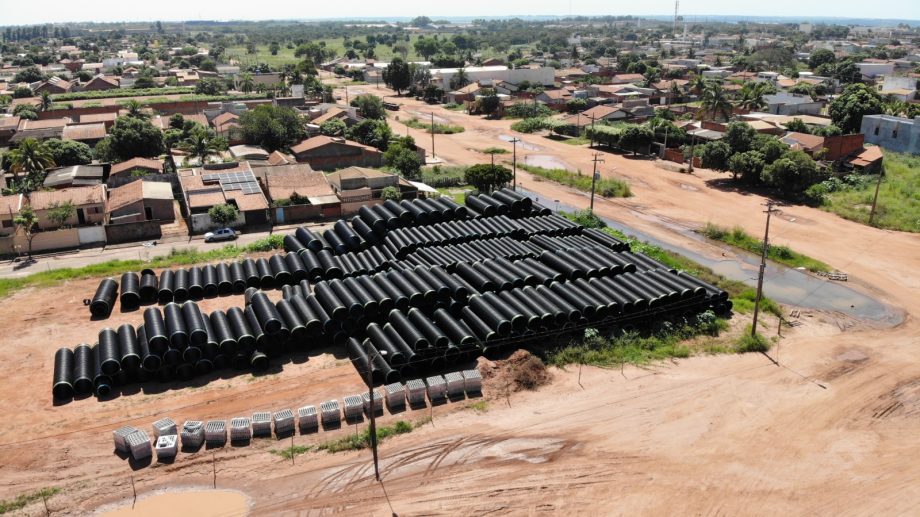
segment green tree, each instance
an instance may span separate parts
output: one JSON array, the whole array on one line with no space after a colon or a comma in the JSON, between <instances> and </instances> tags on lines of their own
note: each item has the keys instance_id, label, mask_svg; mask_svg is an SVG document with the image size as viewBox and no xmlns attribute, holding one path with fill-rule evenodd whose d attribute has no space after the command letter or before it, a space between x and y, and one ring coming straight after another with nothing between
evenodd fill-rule
<instances>
[{"instance_id":1,"label":"green tree","mask_svg":"<svg viewBox=\"0 0 920 517\"><path fill-rule=\"evenodd\" d=\"M510 182L512 178L512 171L506 167L500 165L484 164L477 164L467 168L464 176L467 183L474 186L479 192L488 193L495 189L503 186Z\"/></svg>"},{"instance_id":2,"label":"green tree","mask_svg":"<svg viewBox=\"0 0 920 517\"><path fill-rule=\"evenodd\" d=\"M226 93L227 85L225 80L218 78L212 78L208 77L199 80L195 87L195 93L202 95L222 95Z\"/></svg>"},{"instance_id":3,"label":"green tree","mask_svg":"<svg viewBox=\"0 0 920 517\"><path fill-rule=\"evenodd\" d=\"M751 145L752 149L758 152L762 155L765 164L771 164L781 157L788 150L788 146L776 138L771 135L763 134L757 134Z\"/></svg>"},{"instance_id":4,"label":"green tree","mask_svg":"<svg viewBox=\"0 0 920 517\"><path fill-rule=\"evenodd\" d=\"M345 133L347 139L356 141L365 145L373 146L382 151L386 151L388 147L392 132L385 120L364 119L358 123L348 128Z\"/></svg>"},{"instance_id":5,"label":"green tree","mask_svg":"<svg viewBox=\"0 0 920 517\"><path fill-rule=\"evenodd\" d=\"M491 116L497 112L501 104L500 99L494 92L490 94L483 97L479 100L479 106L481 111L488 116Z\"/></svg>"},{"instance_id":6,"label":"green tree","mask_svg":"<svg viewBox=\"0 0 920 517\"><path fill-rule=\"evenodd\" d=\"M765 165L762 154L754 150L735 154L730 157L728 161L728 167L733 175L733 179L737 180L740 176L742 180L749 184L753 184L759 181L761 173Z\"/></svg>"},{"instance_id":7,"label":"green tree","mask_svg":"<svg viewBox=\"0 0 920 517\"><path fill-rule=\"evenodd\" d=\"M439 103L442 99L444 95L444 91L433 83L429 83L424 89L422 95L424 101L430 104Z\"/></svg>"},{"instance_id":8,"label":"green tree","mask_svg":"<svg viewBox=\"0 0 920 517\"><path fill-rule=\"evenodd\" d=\"M702 93L700 101L701 105L700 115L704 116L711 113L711 118L715 119L718 115L722 115L726 120L730 118L732 113L732 105L727 96L721 84L714 81L708 81Z\"/></svg>"},{"instance_id":9,"label":"green tree","mask_svg":"<svg viewBox=\"0 0 920 517\"><path fill-rule=\"evenodd\" d=\"M24 98L28 98L33 96L33 91L29 88L24 86L20 86L15 89L12 95L14 99Z\"/></svg>"},{"instance_id":10,"label":"green tree","mask_svg":"<svg viewBox=\"0 0 920 517\"><path fill-rule=\"evenodd\" d=\"M34 138L26 138L20 142L17 148L8 152L7 156L10 166L10 170L14 175L14 181L19 182L21 173L31 178L35 177L47 169L56 165L50 152Z\"/></svg>"},{"instance_id":11,"label":"green tree","mask_svg":"<svg viewBox=\"0 0 920 517\"><path fill-rule=\"evenodd\" d=\"M843 134L842 130L838 127L832 124L827 126L815 128L811 133L818 136L828 137L833 136L838 136Z\"/></svg>"},{"instance_id":12,"label":"green tree","mask_svg":"<svg viewBox=\"0 0 920 517\"><path fill-rule=\"evenodd\" d=\"M34 83L46 80L45 76L37 66L33 65L25 68L16 73L12 81L14 83Z\"/></svg>"},{"instance_id":13,"label":"green tree","mask_svg":"<svg viewBox=\"0 0 920 517\"><path fill-rule=\"evenodd\" d=\"M415 41L414 46L416 53L424 57L425 61L429 61L431 57L437 53L439 49L439 42L435 39L422 36Z\"/></svg>"},{"instance_id":14,"label":"green tree","mask_svg":"<svg viewBox=\"0 0 920 517\"><path fill-rule=\"evenodd\" d=\"M241 91L245 93L249 93L253 91L254 87L254 80L252 74L247 72L241 75L240 83L240 87Z\"/></svg>"},{"instance_id":15,"label":"green tree","mask_svg":"<svg viewBox=\"0 0 920 517\"><path fill-rule=\"evenodd\" d=\"M208 157L219 153L227 148L227 143L225 139L202 127L198 127L183 141L178 145L179 149L186 152L189 158L199 158L202 164L206 163Z\"/></svg>"},{"instance_id":16,"label":"green tree","mask_svg":"<svg viewBox=\"0 0 920 517\"><path fill-rule=\"evenodd\" d=\"M92 152L90 147L84 143L71 140L62 140L53 138L44 141L41 146L47 151L55 165L60 166L85 165L91 163L92 159Z\"/></svg>"},{"instance_id":17,"label":"green tree","mask_svg":"<svg viewBox=\"0 0 920 517\"><path fill-rule=\"evenodd\" d=\"M46 90L43 90L40 99L38 107L40 111L49 111L53 104L50 93Z\"/></svg>"},{"instance_id":18,"label":"green tree","mask_svg":"<svg viewBox=\"0 0 920 517\"><path fill-rule=\"evenodd\" d=\"M251 145L258 145L269 151L274 151L291 145L303 139L306 135L302 117L293 108L264 104L243 112L239 120L245 141Z\"/></svg>"},{"instance_id":19,"label":"green tree","mask_svg":"<svg viewBox=\"0 0 920 517\"><path fill-rule=\"evenodd\" d=\"M277 55L280 49L280 46L278 42L274 41L272 41L269 46L270 52L273 56Z\"/></svg>"},{"instance_id":20,"label":"green tree","mask_svg":"<svg viewBox=\"0 0 920 517\"><path fill-rule=\"evenodd\" d=\"M813 70L824 64L831 64L835 63L836 59L834 52L826 49L818 49L811 53L808 60L808 67Z\"/></svg>"},{"instance_id":21,"label":"green tree","mask_svg":"<svg viewBox=\"0 0 920 517\"><path fill-rule=\"evenodd\" d=\"M398 202L402 197L401 193L398 187L392 186L387 186L382 189L380 196L383 201L392 200Z\"/></svg>"},{"instance_id":22,"label":"green tree","mask_svg":"<svg viewBox=\"0 0 920 517\"><path fill-rule=\"evenodd\" d=\"M238 219L240 214L236 206L231 204L220 204L212 206L208 211L208 215L216 227L225 227L234 222Z\"/></svg>"},{"instance_id":23,"label":"green tree","mask_svg":"<svg viewBox=\"0 0 920 517\"><path fill-rule=\"evenodd\" d=\"M400 96L402 91L410 86L411 82L411 74L409 65L401 58L395 57L387 67L383 71L383 77L385 84L396 91Z\"/></svg>"},{"instance_id":24,"label":"green tree","mask_svg":"<svg viewBox=\"0 0 920 517\"><path fill-rule=\"evenodd\" d=\"M883 112L883 105L881 97L874 89L862 84L851 84L845 88L844 92L831 103L829 111L834 125L838 127L846 134L856 133L860 131L863 115L879 114Z\"/></svg>"},{"instance_id":25,"label":"green tree","mask_svg":"<svg viewBox=\"0 0 920 517\"><path fill-rule=\"evenodd\" d=\"M787 122L784 124L787 131L809 134L811 133L810 129L805 122L798 118L793 118L792 120Z\"/></svg>"},{"instance_id":26,"label":"green tree","mask_svg":"<svg viewBox=\"0 0 920 517\"><path fill-rule=\"evenodd\" d=\"M17 226L17 230L23 232L27 240L28 248L28 252L27 253L30 260L32 257L32 243L38 223L38 216L29 204L20 208L19 213L14 217L13 222Z\"/></svg>"},{"instance_id":27,"label":"green tree","mask_svg":"<svg viewBox=\"0 0 920 517\"><path fill-rule=\"evenodd\" d=\"M574 98L566 101L566 110L570 113L577 113L582 111L587 108L587 100L582 98Z\"/></svg>"},{"instance_id":28,"label":"green tree","mask_svg":"<svg viewBox=\"0 0 920 517\"><path fill-rule=\"evenodd\" d=\"M357 96L350 101L351 106L358 108L358 110L361 116L367 119L386 119L386 113L381 98L371 94L363 94Z\"/></svg>"},{"instance_id":29,"label":"green tree","mask_svg":"<svg viewBox=\"0 0 920 517\"><path fill-rule=\"evenodd\" d=\"M770 84L766 82L761 82L757 83L746 83L742 88L740 92L739 106L750 111L755 111L763 109L768 106L764 98Z\"/></svg>"},{"instance_id":30,"label":"green tree","mask_svg":"<svg viewBox=\"0 0 920 517\"><path fill-rule=\"evenodd\" d=\"M728 161L731 155L731 148L727 143L720 141L711 141L701 147L701 163L702 167L719 171L723 171L728 169Z\"/></svg>"},{"instance_id":31,"label":"green tree","mask_svg":"<svg viewBox=\"0 0 920 517\"><path fill-rule=\"evenodd\" d=\"M320 134L327 136L339 136L343 135L346 129L346 125L345 122L338 118L334 118L323 122L320 126Z\"/></svg>"},{"instance_id":32,"label":"green tree","mask_svg":"<svg viewBox=\"0 0 920 517\"><path fill-rule=\"evenodd\" d=\"M454 75L450 79L450 88L455 91L464 87L470 83L468 75L464 67L460 67Z\"/></svg>"},{"instance_id":33,"label":"green tree","mask_svg":"<svg viewBox=\"0 0 920 517\"><path fill-rule=\"evenodd\" d=\"M126 115L117 118L108 136L100 142L104 156L98 156L100 149L97 143L97 156L103 160L117 160L121 161L137 157L154 157L162 154L165 150L162 131L147 120Z\"/></svg>"},{"instance_id":34,"label":"green tree","mask_svg":"<svg viewBox=\"0 0 920 517\"><path fill-rule=\"evenodd\" d=\"M821 172L813 159L802 151L789 151L773 163L764 167L762 174L762 180L768 185L777 189L785 195L795 195L801 193L810 186L821 180Z\"/></svg>"},{"instance_id":35,"label":"green tree","mask_svg":"<svg viewBox=\"0 0 920 517\"><path fill-rule=\"evenodd\" d=\"M134 99L131 99L122 103L122 107L126 112L125 116L136 119L145 119L149 118L149 114L143 111L144 107L140 102Z\"/></svg>"},{"instance_id":36,"label":"green tree","mask_svg":"<svg viewBox=\"0 0 920 517\"><path fill-rule=\"evenodd\" d=\"M34 106L27 104L19 104L14 108L13 113L14 116L18 116L22 119L27 120L38 120L38 114Z\"/></svg>"},{"instance_id":37,"label":"green tree","mask_svg":"<svg viewBox=\"0 0 920 517\"><path fill-rule=\"evenodd\" d=\"M423 163L421 158L416 150L414 140L410 137L398 138L391 141L383 157L385 165L397 171L404 177L411 180L418 180L421 176L421 167Z\"/></svg>"},{"instance_id":38,"label":"green tree","mask_svg":"<svg viewBox=\"0 0 920 517\"><path fill-rule=\"evenodd\" d=\"M633 124L626 127L621 134L619 138L619 146L630 151L635 155L641 150L647 152L654 138L654 133L647 125L637 125Z\"/></svg>"},{"instance_id":39,"label":"green tree","mask_svg":"<svg viewBox=\"0 0 920 517\"><path fill-rule=\"evenodd\" d=\"M48 218L58 228L64 227L70 219L76 215L76 206L69 200L63 203L58 203L56 202L49 205Z\"/></svg>"},{"instance_id":40,"label":"green tree","mask_svg":"<svg viewBox=\"0 0 920 517\"><path fill-rule=\"evenodd\" d=\"M726 125L725 137L721 140L728 144L733 154L746 152L750 149L754 139L757 134L756 130L748 124L744 122L732 122Z\"/></svg>"}]
</instances>

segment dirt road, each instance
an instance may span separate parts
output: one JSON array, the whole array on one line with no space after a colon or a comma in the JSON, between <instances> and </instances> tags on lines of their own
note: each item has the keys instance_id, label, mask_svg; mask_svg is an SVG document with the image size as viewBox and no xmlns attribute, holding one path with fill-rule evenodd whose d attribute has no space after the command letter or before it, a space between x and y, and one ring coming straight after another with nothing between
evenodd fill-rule
<instances>
[{"instance_id":1,"label":"dirt road","mask_svg":"<svg viewBox=\"0 0 920 517\"><path fill-rule=\"evenodd\" d=\"M640 369L610 370L584 367L579 385L577 369L554 372L554 382L535 392L489 401L485 412L462 409L468 401L433 408L434 423L386 441L381 448L383 484L374 483L369 452L300 455L295 466L267 451L285 446L270 439L249 446L181 456L175 463L135 469L112 453L110 431L124 422L146 425L158 418L228 418L263 408L276 409L341 397L361 388L353 369L331 354L316 351L269 375L216 378L205 386L124 394L110 401L82 400L55 407L49 397L51 357L57 347L91 339L100 325L88 322L80 301L95 282L77 281L49 289L23 291L4 301L5 330L0 349L0 409L7 418L0 432L0 499L48 486L65 489L48 502L54 513L80 514L130 497L132 473L140 493L176 486L210 487L215 466L219 488L238 489L251 497L253 514L434 515L533 514L817 514L822 515L911 514L920 504L920 461L920 328L916 295L920 290L920 237L864 227L807 207L786 207L771 231L773 239L847 272L855 285L907 313L902 324L888 328L865 324L839 325L835 314L806 310L773 351L780 368L759 354L700 356ZM721 177L704 170L690 176L662 170L650 162L606 154L602 173L629 179L634 198L597 201L599 213L662 239L713 255L717 250L674 231L712 221L761 233L763 197L713 187ZM498 137L510 133L508 121L484 121L436 107L412 106L468 128L463 134L436 137L437 155L448 163L468 163L486 160L476 149L509 145ZM591 151L529 135L516 135L540 150L529 150L589 171ZM574 206L587 206L585 196L520 174L527 189ZM236 297L205 301L205 309L242 304ZM352 431L344 428L331 434L296 438L299 446ZM138 322L138 312L113 317L113 322ZM429 415L425 410L398 416L412 421ZM424 134L410 129L420 146L428 145ZM34 515L44 512L40 501L26 509Z\"/></svg>"}]
</instances>

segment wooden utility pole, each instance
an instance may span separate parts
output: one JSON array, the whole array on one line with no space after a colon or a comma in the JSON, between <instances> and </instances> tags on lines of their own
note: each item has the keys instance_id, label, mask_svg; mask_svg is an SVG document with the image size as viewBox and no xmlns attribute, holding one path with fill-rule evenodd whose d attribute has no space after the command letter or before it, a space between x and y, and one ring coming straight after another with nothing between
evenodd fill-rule
<instances>
[{"instance_id":1,"label":"wooden utility pole","mask_svg":"<svg viewBox=\"0 0 920 517\"><path fill-rule=\"evenodd\" d=\"M589 138L589 148L593 148L594 142L593 144L593 139L595 124L596 116L592 114L589 118L591 119L591 134Z\"/></svg>"},{"instance_id":2,"label":"wooden utility pole","mask_svg":"<svg viewBox=\"0 0 920 517\"><path fill-rule=\"evenodd\" d=\"M132 510L133 510L136 504L137 495L136 490L135 483L133 475L131 477L133 496ZM47 510L47 505L46 508Z\"/></svg>"},{"instance_id":3,"label":"wooden utility pole","mask_svg":"<svg viewBox=\"0 0 920 517\"><path fill-rule=\"evenodd\" d=\"M512 163L513 167L513 190L516 190L516 144L522 140L516 138L512 138L511 142L513 145L513 159Z\"/></svg>"},{"instance_id":4,"label":"wooden utility pole","mask_svg":"<svg viewBox=\"0 0 920 517\"><path fill-rule=\"evenodd\" d=\"M372 449L374 466L375 478L378 482L380 481L376 430L374 399L374 386L372 378L372 369L370 361L367 366L367 381L369 392L370 405L369 406L369 420L370 418L369 434L370 444Z\"/></svg>"},{"instance_id":5,"label":"wooden utility pole","mask_svg":"<svg viewBox=\"0 0 920 517\"><path fill-rule=\"evenodd\" d=\"M430 114L431 117L430 120L431 121L430 126L431 133L432 149L432 159L436 158L435 151L435 143L434 120L434 115L432 111Z\"/></svg>"},{"instance_id":6,"label":"wooden utility pole","mask_svg":"<svg viewBox=\"0 0 920 517\"><path fill-rule=\"evenodd\" d=\"M878 179L876 187L870 212L868 224L871 226L872 225L877 206L877 201L881 183L883 176L884 171L882 168L878 173Z\"/></svg>"},{"instance_id":7,"label":"wooden utility pole","mask_svg":"<svg viewBox=\"0 0 920 517\"><path fill-rule=\"evenodd\" d=\"M217 489L216 488L216 457L214 452L212 452L212 461L213 481L213 488Z\"/></svg>"},{"instance_id":8,"label":"wooden utility pole","mask_svg":"<svg viewBox=\"0 0 920 517\"><path fill-rule=\"evenodd\" d=\"M692 136L691 145L691 150L690 154L688 172L691 173L694 171L693 164L695 149L695 135Z\"/></svg>"},{"instance_id":9,"label":"wooden utility pole","mask_svg":"<svg viewBox=\"0 0 920 517\"><path fill-rule=\"evenodd\" d=\"M592 160L594 164L593 169L592 182L590 202L590 210L593 214L594 199L595 193L595 188L598 175L597 168L598 161L599 162L603 163L605 160L599 157L600 155L599 153L595 153Z\"/></svg>"},{"instance_id":10,"label":"wooden utility pole","mask_svg":"<svg viewBox=\"0 0 920 517\"><path fill-rule=\"evenodd\" d=\"M767 211L766 209L767 218L765 232L763 241L761 262L760 267L755 301L751 337L755 337L757 327L759 311L759 306L762 296L762 289L769 243L769 229L771 214L777 211L774 207L773 200L767 202Z\"/></svg>"}]
</instances>

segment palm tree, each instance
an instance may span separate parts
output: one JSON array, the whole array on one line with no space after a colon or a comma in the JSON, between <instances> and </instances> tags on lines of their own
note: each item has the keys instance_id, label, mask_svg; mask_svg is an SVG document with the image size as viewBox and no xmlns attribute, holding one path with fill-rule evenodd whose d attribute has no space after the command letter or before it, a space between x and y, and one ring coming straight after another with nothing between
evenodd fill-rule
<instances>
[{"instance_id":1,"label":"palm tree","mask_svg":"<svg viewBox=\"0 0 920 517\"><path fill-rule=\"evenodd\" d=\"M451 88L457 90L462 88L469 84L469 80L468 75L465 68L460 67L462 68L458 68L457 73L451 78L450 83Z\"/></svg>"},{"instance_id":2,"label":"palm tree","mask_svg":"<svg viewBox=\"0 0 920 517\"><path fill-rule=\"evenodd\" d=\"M253 77L251 73L244 73L241 77L240 85L241 91L245 93L249 93L253 91L254 86L254 82Z\"/></svg>"},{"instance_id":3,"label":"palm tree","mask_svg":"<svg viewBox=\"0 0 920 517\"><path fill-rule=\"evenodd\" d=\"M180 143L178 148L188 153L189 158L200 158L201 163L204 164L209 156L217 154L226 149L227 145L226 140L219 136L215 136L212 132L202 128L191 133L187 139Z\"/></svg>"},{"instance_id":4,"label":"palm tree","mask_svg":"<svg viewBox=\"0 0 920 517\"><path fill-rule=\"evenodd\" d=\"M701 75L696 75L691 79L690 86L691 88L697 96L700 96L705 88L706 84L705 78Z\"/></svg>"},{"instance_id":5,"label":"palm tree","mask_svg":"<svg viewBox=\"0 0 920 517\"><path fill-rule=\"evenodd\" d=\"M24 173L28 176L31 177L47 169L55 166L54 160L49 151L34 138L26 138L20 142L16 149L9 151L8 156L11 171L18 183L20 173Z\"/></svg>"},{"instance_id":6,"label":"palm tree","mask_svg":"<svg viewBox=\"0 0 920 517\"><path fill-rule=\"evenodd\" d=\"M726 120L730 118L732 113L732 105L720 83L713 81L709 81L703 90L701 98L701 104L700 115L704 116L708 113L712 114L714 120L720 113Z\"/></svg>"},{"instance_id":7,"label":"palm tree","mask_svg":"<svg viewBox=\"0 0 920 517\"><path fill-rule=\"evenodd\" d=\"M49 111L53 104L50 93L46 90L43 90L41 96L39 106L40 111Z\"/></svg>"},{"instance_id":8,"label":"palm tree","mask_svg":"<svg viewBox=\"0 0 920 517\"><path fill-rule=\"evenodd\" d=\"M134 99L131 99L122 104L123 109L125 109L127 113L125 114L129 117L144 119L148 118L150 116L145 112L143 110L143 105L138 101Z\"/></svg>"},{"instance_id":9,"label":"palm tree","mask_svg":"<svg viewBox=\"0 0 920 517\"><path fill-rule=\"evenodd\" d=\"M763 97L768 89L767 83L762 82L760 83L747 83L741 88L739 106L750 111L754 111L765 108L767 104Z\"/></svg>"}]
</instances>

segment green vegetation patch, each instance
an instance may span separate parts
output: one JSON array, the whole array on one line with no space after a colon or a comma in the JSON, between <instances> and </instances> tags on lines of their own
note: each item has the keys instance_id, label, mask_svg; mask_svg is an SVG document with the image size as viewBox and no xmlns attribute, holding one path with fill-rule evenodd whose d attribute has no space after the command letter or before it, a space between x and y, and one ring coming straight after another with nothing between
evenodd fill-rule
<instances>
[{"instance_id":1,"label":"green vegetation patch","mask_svg":"<svg viewBox=\"0 0 920 517\"><path fill-rule=\"evenodd\" d=\"M536 176L587 192L590 192L592 184L592 178L588 176L572 173L564 169L558 168L550 169L526 164L518 163L518 167L527 171ZM629 197L633 195L627 182L621 180L606 178L602 178L596 181L595 192L602 197Z\"/></svg>"},{"instance_id":2,"label":"green vegetation patch","mask_svg":"<svg viewBox=\"0 0 920 517\"><path fill-rule=\"evenodd\" d=\"M199 251L193 248L179 250L173 249L166 255L155 257L149 260L113 260L77 268L63 268L40 272L25 277L0 279L0 298L8 296L21 289L29 287L47 287L69 280L118 275L127 271L135 271L145 268L160 268L233 259L249 253L262 252L282 248L283 236L279 234L260 239L246 246L227 245L221 248L207 251Z\"/></svg>"},{"instance_id":3,"label":"green vegetation patch","mask_svg":"<svg viewBox=\"0 0 920 517\"><path fill-rule=\"evenodd\" d=\"M420 129L432 132L436 134L455 134L464 132L465 130L462 126L450 124L444 124L436 123L432 124L419 121L417 118L412 118L404 121L404 124L409 127L416 129ZM434 129L432 131L432 125Z\"/></svg>"},{"instance_id":4,"label":"green vegetation patch","mask_svg":"<svg viewBox=\"0 0 920 517\"><path fill-rule=\"evenodd\" d=\"M364 449L370 446L370 430L366 427L362 432L331 440L319 444L315 449L333 453ZM400 420L389 426L377 427L376 432L378 443L390 437L411 432L416 428L424 424L421 422L414 424L411 422Z\"/></svg>"},{"instance_id":5,"label":"green vegetation patch","mask_svg":"<svg viewBox=\"0 0 920 517\"><path fill-rule=\"evenodd\" d=\"M310 451L312 448L311 446L295 445L294 446L283 448L285 449L270 449L270 453L278 456L284 459L289 460L299 455L305 454L305 453Z\"/></svg>"},{"instance_id":6,"label":"green vegetation patch","mask_svg":"<svg viewBox=\"0 0 920 517\"><path fill-rule=\"evenodd\" d=\"M30 504L40 500L44 497L46 499L62 491L57 487L51 487L42 489L32 492L18 495L17 497L7 500L0 500L0 515L19 510Z\"/></svg>"},{"instance_id":7,"label":"green vegetation patch","mask_svg":"<svg viewBox=\"0 0 920 517\"><path fill-rule=\"evenodd\" d=\"M736 227L731 230L708 222L701 232L706 237L715 240L758 254L762 253L763 241L755 238L746 233L742 228ZM822 262L792 250L785 246L770 245L768 249L768 258L776 262L795 268L801 267L814 272L827 272L831 270L830 266Z\"/></svg>"}]
</instances>

